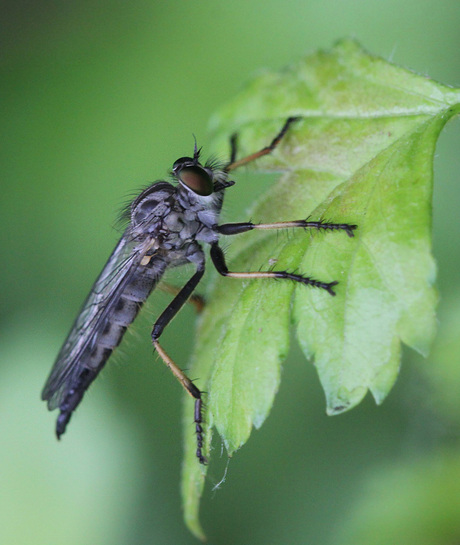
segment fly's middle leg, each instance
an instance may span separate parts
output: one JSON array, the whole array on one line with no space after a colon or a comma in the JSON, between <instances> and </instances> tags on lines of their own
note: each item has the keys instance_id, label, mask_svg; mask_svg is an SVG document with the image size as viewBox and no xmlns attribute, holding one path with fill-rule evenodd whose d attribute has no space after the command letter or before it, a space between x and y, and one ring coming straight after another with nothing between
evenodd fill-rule
<instances>
[{"instance_id":1,"label":"fly's middle leg","mask_svg":"<svg viewBox=\"0 0 460 545\"><path fill-rule=\"evenodd\" d=\"M214 265L219 273L223 276L235 278L244 278L253 279L257 278L284 279L292 280L307 285L323 289L327 291L330 295L334 296L336 295L333 289L333 287L339 283L335 281L328 283L324 282L313 279L313 278L291 273L284 271L270 271L248 272L235 272L229 271L225 261L224 253L217 243L214 243L211 247L210 255Z\"/></svg>"},{"instance_id":2,"label":"fly's middle leg","mask_svg":"<svg viewBox=\"0 0 460 545\"><path fill-rule=\"evenodd\" d=\"M192 277L177 294L155 323L151 335L153 344L157 352L163 361L186 390L195 400L194 420L197 443L197 448L196 455L201 464L205 464L207 460L202 452L203 443L202 414L203 410L202 397L202 393L179 367L174 362L158 342L159 338L167 325L187 301L203 276L204 272L204 264L200 264L196 272Z\"/></svg>"},{"instance_id":3,"label":"fly's middle leg","mask_svg":"<svg viewBox=\"0 0 460 545\"><path fill-rule=\"evenodd\" d=\"M224 224L216 227L216 231L224 235L234 235L257 229L261 230L274 229L299 228L312 228L317 230L334 231L340 230L345 231L349 237L354 237L354 231L358 225L350 224L338 224L319 221L296 220L293 221L255 224L251 222L232 223ZM266 278L289 279L308 285L321 288L327 291L331 295L335 295L333 288L338 282L334 281L329 283L321 282L305 276L289 273L285 271L245 272L230 272L226 266L224 254L216 242L211 249L211 256L214 264L218 272L222 275L237 278Z\"/></svg>"}]
</instances>

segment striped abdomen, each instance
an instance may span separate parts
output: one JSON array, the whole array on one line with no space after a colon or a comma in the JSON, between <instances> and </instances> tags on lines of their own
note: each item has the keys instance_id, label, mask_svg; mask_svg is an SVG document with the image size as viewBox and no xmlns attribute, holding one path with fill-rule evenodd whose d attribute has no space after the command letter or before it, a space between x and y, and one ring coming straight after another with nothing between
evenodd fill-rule
<instances>
[{"instance_id":1,"label":"striped abdomen","mask_svg":"<svg viewBox=\"0 0 460 545\"><path fill-rule=\"evenodd\" d=\"M133 274L129 282L122 292L117 301L110 302L113 306L96 332L91 343L82 354L77 368L80 372L73 380L68 392L59 406L60 414L57 420L56 431L58 438L63 434L73 412L80 402L85 392L101 370L114 350L120 343L126 330L134 320L142 306L166 269L166 265L162 260L152 259L147 265L140 265Z\"/></svg>"}]
</instances>

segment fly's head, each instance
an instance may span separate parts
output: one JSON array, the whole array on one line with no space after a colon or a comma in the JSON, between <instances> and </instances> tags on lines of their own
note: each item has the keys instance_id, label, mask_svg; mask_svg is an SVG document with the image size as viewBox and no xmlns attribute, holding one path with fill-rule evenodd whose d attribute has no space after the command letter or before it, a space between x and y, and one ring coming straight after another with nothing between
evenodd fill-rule
<instances>
[{"instance_id":1,"label":"fly's head","mask_svg":"<svg viewBox=\"0 0 460 545\"><path fill-rule=\"evenodd\" d=\"M227 180L227 173L223 170L208 162L203 166L199 161L201 149L198 149L195 141L194 157L182 157L175 161L172 171L173 176L178 180L181 186L193 194L202 197L207 197L232 185L234 182Z\"/></svg>"},{"instance_id":2,"label":"fly's head","mask_svg":"<svg viewBox=\"0 0 460 545\"><path fill-rule=\"evenodd\" d=\"M200 196L210 196L214 191L213 174L213 170L200 164L197 155L193 158L187 157L183 157L175 161L172 172L179 182L183 186L194 193Z\"/></svg>"}]
</instances>

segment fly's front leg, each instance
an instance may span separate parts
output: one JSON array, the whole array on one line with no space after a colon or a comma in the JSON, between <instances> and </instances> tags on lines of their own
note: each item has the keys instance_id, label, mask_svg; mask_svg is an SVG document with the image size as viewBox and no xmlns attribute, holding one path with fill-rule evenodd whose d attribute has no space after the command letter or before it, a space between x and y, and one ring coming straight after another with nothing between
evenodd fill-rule
<instances>
[{"instance_id":1,"label":"fly's front leg","mask_svg":"<svg viewBox=\"0 0 460 545\"><path fill-rule=\"evenodd\" d=\"M218 272L220 274L227 277L238 278L247 278L251 279L258 278L285 279L292 280L297 282L326 290L330 295L334 296L336 295L332 288L339 283L335 281L328 283L322 282L311 278L296 274L293 274L286 271L270 271L248 272L233 272L229 271L225 261L224 253L217 242L212 244L210 253L212 261Z\"/></svg>"},{"instance_id":2,"label":"fly's front leg","mask_svg":"<svg viewBox=\"0 0 460 545\"><path fill-rule=\"evenodd\" d=\"M233 134L230 139L230 159L229 164L227 168L228 170L232 170L229 167L235 163L237 154L237 143L238 145L237 138L237 134Z\"/></svg>"},{"instance_id":3,"label":"fly's front leg","mask_svg":"<svg viewBox=\"0 0 460 545\"><path fill-rule=\"evenodd\" d=\"M252 230L257 229L261 230L274 229L301 228L312 228L318 230L330 231L337 230L344 230L350 238L354 236L353 232L357 227L357 225L349 224L338 224L319 221L296 220L294 221L255 224L251 222L231 223L220 225L215 228L218 233L225 235L233 235L243 233Z\"/></svg>"},{"instance_id":4,"label":"fly's front leg","mask_svg":"<svg viewBox=\"0 0 460 545\"><path fill-rule=\"evenodd\" d=\"M259 158L272 152L278 145L287 132L291 124L301 118L299 117L289 117L278 134L276 136L269 145L258 151L239 160L236 160L237 150L237 134L232 135L230 142L231 146L231 155L229 164L225 167L224 171L229 172L241 166L249 163Z\"/></svg>"},{"instance_id":5,"label":"fly's front leg","mask_svg":"<svg viewBox=\"0 0 460 545\"><path fill-rule=\"evenodd\" d=\"M163 361L186 390L195 400L195 405L194 418L197 441L197 447L196 456L202 464L206 463L206 459L202 453L203 442L202 415L202 405L201 392L178 366L174 362L159 344L158 340L165 328L189 298L201 279L204 273L204 263L200 263L195 274L177 294L155 323L151 334L153 345Z\"/></svg>"}]
</instances>

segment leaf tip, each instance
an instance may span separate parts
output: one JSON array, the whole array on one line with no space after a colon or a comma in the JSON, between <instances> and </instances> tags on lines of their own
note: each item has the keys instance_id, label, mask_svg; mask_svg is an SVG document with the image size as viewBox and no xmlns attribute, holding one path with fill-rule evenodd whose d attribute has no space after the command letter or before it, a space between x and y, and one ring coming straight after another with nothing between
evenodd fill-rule
<instances>
[{"instance_id":1,"label":"leaf tip","mask_svg":"<svg viewBox=\"0 0 460 545\"><path fill-rule=\"evenodd\" d=\"M194 536L202 542L204 543L208 540L204 532L198 519L191 519L189 520L186 516L185 519L185 523L187 527Z\"/></svg>"},{"instance_id":2,"label":"leaf tip","mask_svg":"<svg viewBox=\"0 0 460 545\"><path fill-rule=\"evenodd\" d=\"M327 403L326 414L329 416L334 416L345 412L358 405L365 396L368 390L368 388L364 386L358 386L350 390L344 387L342 387L332 396L328 398Z\"/></svg>"},{"instance_id":3,"label":"leaf tip","mask_svg":"<svg viewBox=\"0 0 460 545\"><path fill-rule=\"evenodd\" d=\"M351 406L343 404L339 404L331 407L327 407L326 412L327 416L334 416L342 413L347 411L350 407Z\"/></svg>"}]
</instances>

